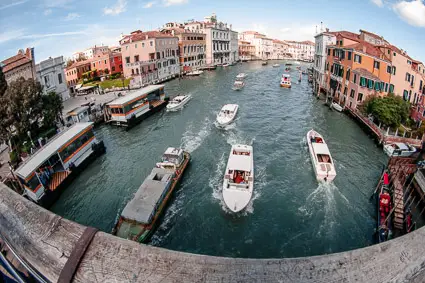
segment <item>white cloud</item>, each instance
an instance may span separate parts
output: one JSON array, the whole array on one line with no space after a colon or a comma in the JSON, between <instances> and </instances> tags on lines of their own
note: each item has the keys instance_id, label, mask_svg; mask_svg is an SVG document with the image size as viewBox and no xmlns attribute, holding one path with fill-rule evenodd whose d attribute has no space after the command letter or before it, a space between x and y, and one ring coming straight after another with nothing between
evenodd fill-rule
<instances>
[{"instance_id":1,"label":"white cloud","mask_svg":"<svg viewBox=\"0 0 425 283\"><path fill-rule=\"evenodd\" d=\"M157 2L151 1L153 2L148 2L142 7L145 8L150 8Z\"/></svg>"},{"instance_id":2,"label":"white cloud","mask_svg":"<svg viewBox=\"0 0 425 283\"><path fill-rule=\"evenodd\" d=\"M188 3L188 0L163 0L165 6L179 5Z\"/></svg>"},{"instance_id":3,"label":"white cloud","mask_svg":"<svg viewBox=\"0 0 425 283\"><path fill-rule=\"evenodd\" d=\"M104 15L117 15L126 11L127 1L125 0L118 0L116 4L114 6L110 7L106 7L103 9Z\"/></svg>"},{"instance_id":4,"label":"white cloud","mask_svg":"<svg viewBox=\"0 0 425 283\"><path fill-rule=\"evenodd\" d=\"M24 35L24 29L19 29L17 30L8 30L4 32L0 33L0 44L5 42L13 40L18 39L22 36Z\"/></svg>"},{"instance_id":5,"label":"white cloud","mask_svg":"<svg viewBox=\"0 0 425 283\"><path fill-rule=\"evenodd\" d=\"M402 1L397 3L393 5L393 9L398 16L409 24L413 26L421 27L425 27L425 6L423 0L416 0L412 1Z\"/></svg>"},{"instance_id":6,"label":"white cloud","mask_svg":"<svg viewBox=\"0 0 425 283\"><path fill-rule=\"evenodd\" d=\"M71 21L81 17L78 13L68 13L68 15L63 19L66 21Z\"/></svg>"},{"instance_id":7,"label":"white cloud","mask_svg":"<svg viewBox=\"0 0 425 283\"><path fill-rule=\"evenodd\" d=\"M0 6L0 10L6 9L12 7L23 4L29 1L27 0L21 0L23 1L12 2L12 3Z\"/></svg>"},{"instance_id":8,"label":"white cloud","mask_svg":"<svg viewBox=\"0 0 425 283\"><path fill-rule=\"evenodd\" d=\"M45 16L52 14L52 9L47 9L44 11L44 15L47 15Z\"/></svg>"},{"instance_id":9,"label":"white cloud","mask_svg":"<svg viewBox=\"0 0 425 283\"><path fill-rule=\"evenodd\" d=\"M44 0L44 6L48 8L71 8L70 4L75 0Z\"/></svg>"},{"instance_id":10,"label":"white cloud","mask_svg":"<svg viewBox=\"0 0 425 283\"><path fill-rule=\"evenodd\" d=\"M376 6L381 7L383 7L384 3L383 4L383 0L371 0L371 2L373 2Z\"/></svg>"}]
</instances>

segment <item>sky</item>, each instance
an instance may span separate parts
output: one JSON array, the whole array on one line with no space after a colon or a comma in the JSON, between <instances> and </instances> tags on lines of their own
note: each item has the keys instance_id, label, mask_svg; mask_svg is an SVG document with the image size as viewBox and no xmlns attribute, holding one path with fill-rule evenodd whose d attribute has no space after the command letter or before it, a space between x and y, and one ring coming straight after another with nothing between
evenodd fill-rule
<instances>
[{"instance_id":1,"label":"sky","mask_svg":"<svg viewBox=\"0 0 425 283\"><path fill-rule=\"evenodd\" d=\"M314 40L316 28L320 31L321 22L332 31L345 30L356 32L362 29L381 35L387 40L398 47L407 51L410 56L425 63L425 0L359 0L355 1L337 0L264 0L260 1L248 0L106 0L99 1L92 0L0 0L0 61L16 54L19 49L34 47L36 63L51 57L62 56L68 59L73 53L95 45L117 46L121 34L126 34L138 29L145 31L159 28L167 22L183 22L189 20L203 20L205 16L216 13L218 20L231 24L233 29L237 31L254 30L265 34L269 37L284 40Z\"/></svg>"}]
</instances>

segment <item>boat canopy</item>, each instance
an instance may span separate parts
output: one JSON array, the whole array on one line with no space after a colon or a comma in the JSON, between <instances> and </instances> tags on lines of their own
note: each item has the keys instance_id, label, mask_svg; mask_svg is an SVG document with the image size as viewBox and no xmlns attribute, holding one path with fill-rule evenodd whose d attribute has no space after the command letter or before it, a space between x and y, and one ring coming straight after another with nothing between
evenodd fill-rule
<instances>
[{"instance_id":1,"label":"boat canopy","mask_svg":"<svg viewBox=\"0 0 425 283\"><path fill-rule=\"evenodd\" d=\"M403 150L410 150L410 149L406 144L402 143L394 143L394 144L398 149Z\"/></svg>"},{"instance_id":2,"label":"boat canopy","mask_svg":"<svg viewBox=\"0 0 425 283\"><path fill-rule=\"evenodd\" d=\"M180 96L174 97L172 101L179 102L179 103L184 100L187 96L182 95Z\"/></svg>"},{"instance_id":3,"label":"boat canopy","mask_svg":"<svg viewBox=\"0 0 425 283\"><path fill-rule=\"evenodd\" d=\"M121 106L131 102L132 101L141 97L147 95L152 92L158 90L165 87L163 86L165 85L150 85L148 86L143 88L136 91L130 93L111 102L106 105L111 106Z\"/></svg>"},{"instance_id":4,"label":"boat canopy","mask_svg":"<svg viewBox=\"0 0 425 283\"><path fill-rule=\"evenodd\" d=\"M125 207L121 215L124 219L146 224L150 223L161 201L167 192L173 180L173 174L167 170L158 168L154 168L150 174L145 180L139 188L134 197Z\"/></svg>"},{"instance_id":5,"label":"boat canopy","mask_svg":"<svg viewBox=\"0 0 425 283\"><path fill-rule=\"evenodd\" d=\"M165 163L166 162L177 164L179 164L183 155L183 150L179 148L177 148L169 147L165 152L162 157L161 161Z\"/></svg>"},{"instance_id":6,"label":"boat canopy","mask_svg":"<svg viewBox=\"0 0 425 283\"><path fill-rule=\"evenodd\" d=\"M93 122L85 122L83 123L77 123L57 135L43 147L39 151L34 154L21 165L15 172L18 175L22 178L25 179L43 164L47 160L52 156L58 152L61 148L80 134L93 126Z\"/></svg>"},{"instance_id":7,"label":"boat canopy","mask_svg":"<svg viewBox=\"0 0 425 283\"><path fill-rule=\"evenodd\" d=\"M244 84L243 81L236 80L238 81L235 81L234 85L243 85Z\"/></svg>"},{"instance_id":8,"label":"boat canopy","mask_svg":"<svg viewBox=\"0 0 425 283\"><path fill-rule=\"evenodd\" d=\"M252 165L251 159L252 157L248 155L236 155L232 154L231 158L229 159L228 168L230 170L235 170L242 171L251 172L252 168L251 167L251 163Z\"/></svg>"},{"instance_id":9,"label":"boat canopy","mask_svg":"<svg viewBox=\"0 0 425 283\"><path fill-rule=\"evenodd\" d=\"M328 148L326 144L324 143L312 143L312 146L314 150L315 154L325 154L329 155L330 153Z\"/></svg>"},{"instance_id":10,"label":"boat canopy","mask_svg":"<svg viewBox=\"0 0 425 283\"><path fill-rule=\"evenodd\" d=\"M226 106L225 104L221 110L222 111L229 111L234 112L236 109L238 105L234 104L226 104Z\"/></svg>"}]
</instances>

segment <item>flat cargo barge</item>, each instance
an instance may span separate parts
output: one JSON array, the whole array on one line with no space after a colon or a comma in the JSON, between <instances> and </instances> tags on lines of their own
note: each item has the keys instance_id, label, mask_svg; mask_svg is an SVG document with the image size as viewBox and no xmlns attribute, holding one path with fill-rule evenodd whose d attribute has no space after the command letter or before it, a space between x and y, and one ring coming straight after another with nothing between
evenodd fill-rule
<instances>
[{"instance_id":1,"label":"flat cargo barge","mask_svg":"<svg viewBox=\"0 0 425 283\"><path fill-rule=\"evenodd\" d=\"M162 158L161 162L157 163L149 175L144 181L137 191L133 199L126 205L119 218L112 232L111 233L120 237L143 243L148 240L158 223L160 217L164 211L166 206L169 201L174 190L181 178L190 161L190 154L181 149L173 148L168 148Z\"/></svg>"}]
</instances>

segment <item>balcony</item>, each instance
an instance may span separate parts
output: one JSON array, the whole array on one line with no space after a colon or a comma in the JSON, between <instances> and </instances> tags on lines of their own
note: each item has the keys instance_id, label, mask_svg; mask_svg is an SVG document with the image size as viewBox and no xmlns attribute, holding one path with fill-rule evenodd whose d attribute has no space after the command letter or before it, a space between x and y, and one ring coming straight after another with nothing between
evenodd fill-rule
<instances>
[{"instance_id":1,"label":"balcony","mask_svg":"<svg viewBox=\"0 0 425 283\"><path fill-rule=\"evenodd\" d=\"M342 83L342 77L337 76L333 74L329 75L331 76L331 79L338 81L340 83Z\"/></svg>"}]
</instances>

